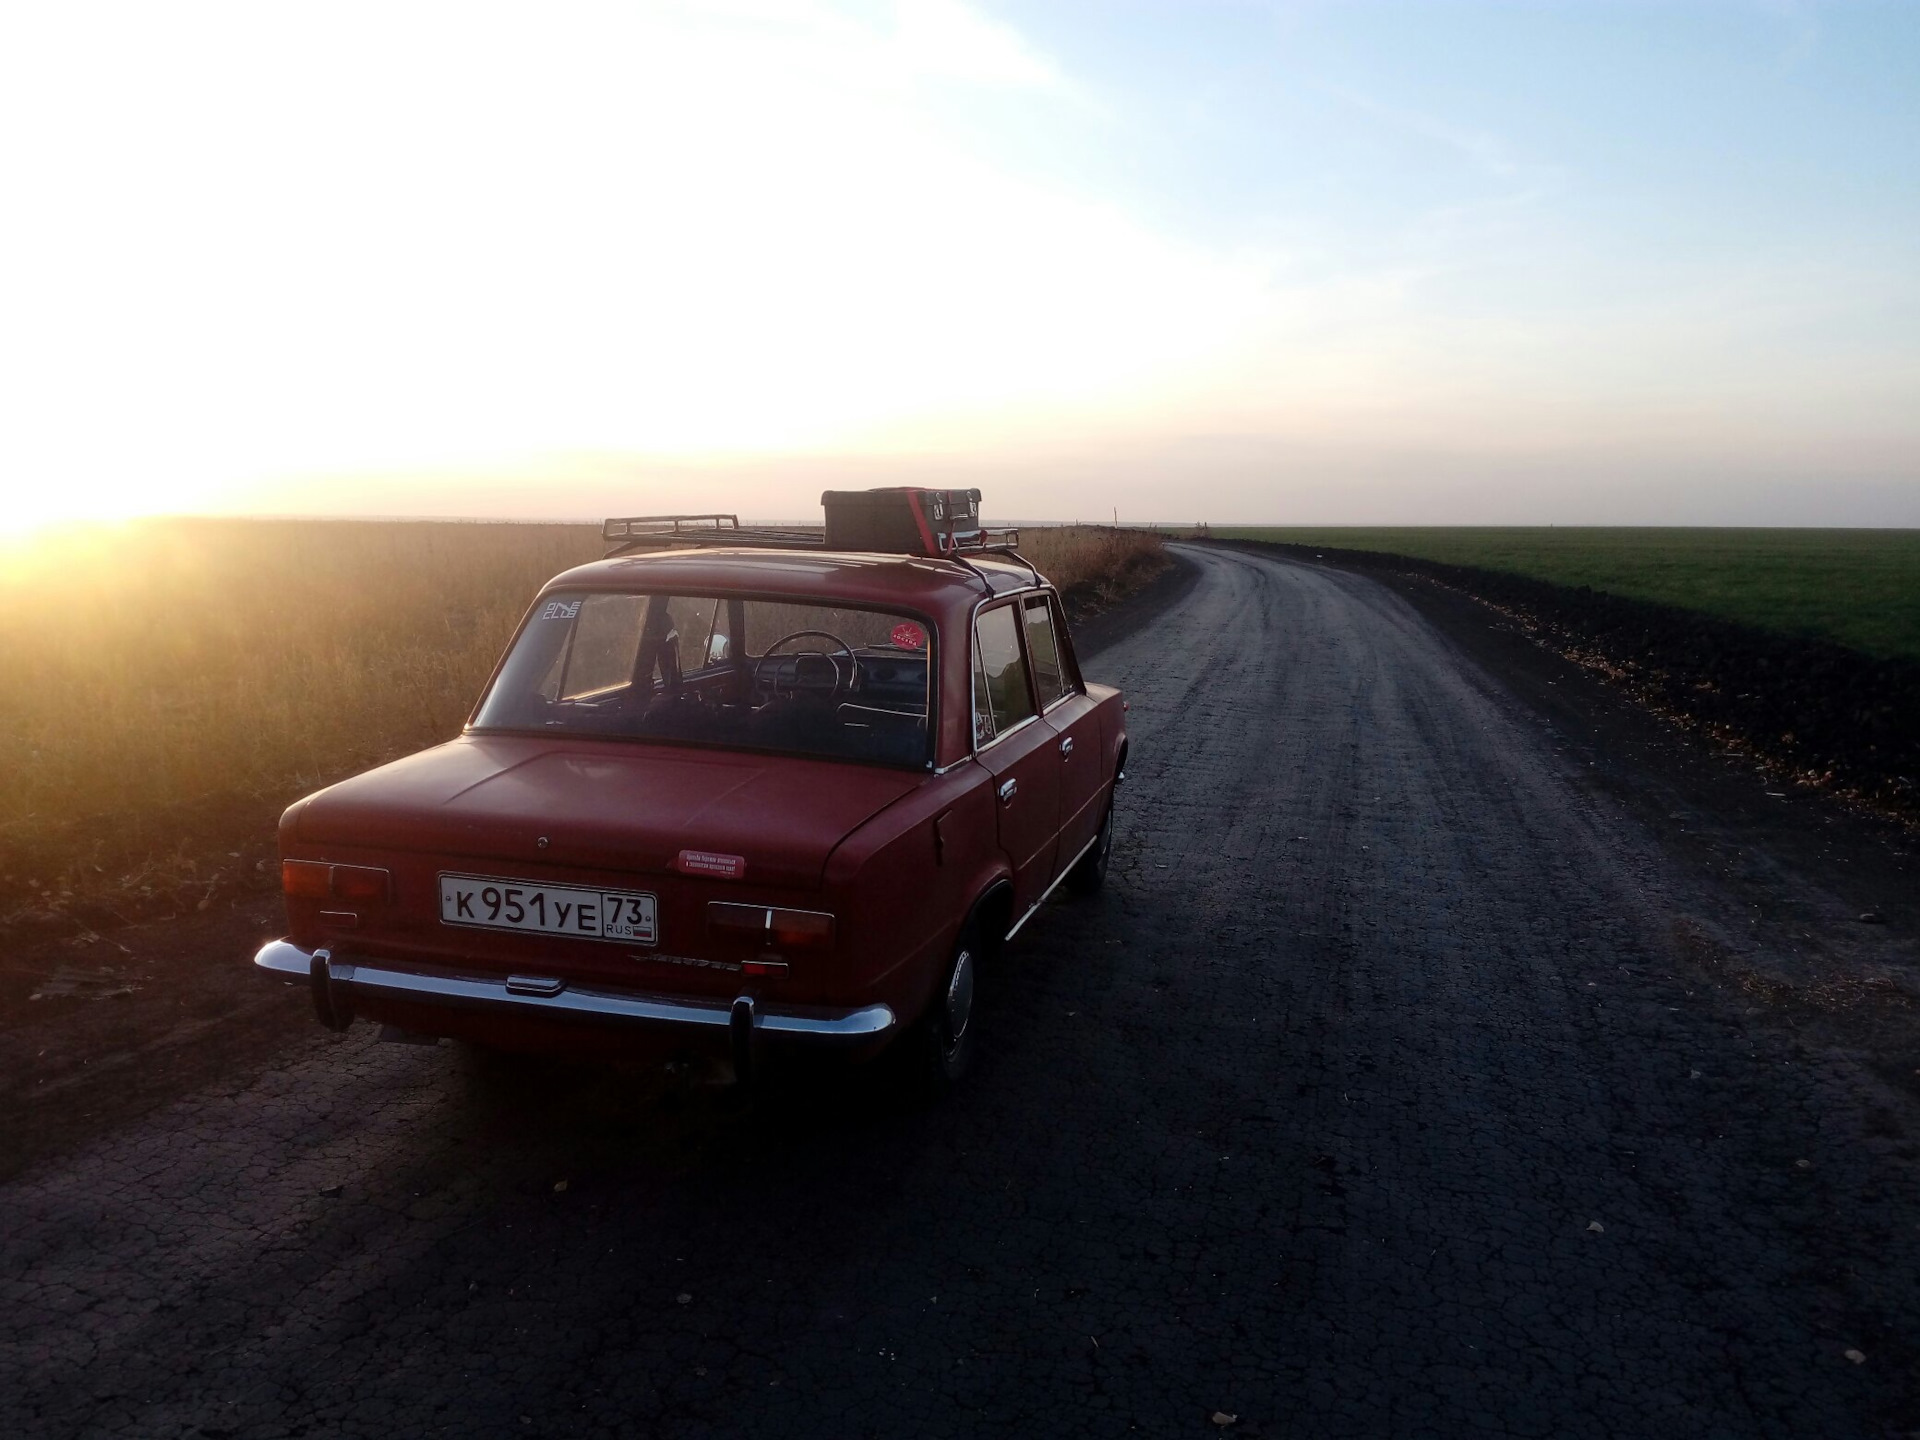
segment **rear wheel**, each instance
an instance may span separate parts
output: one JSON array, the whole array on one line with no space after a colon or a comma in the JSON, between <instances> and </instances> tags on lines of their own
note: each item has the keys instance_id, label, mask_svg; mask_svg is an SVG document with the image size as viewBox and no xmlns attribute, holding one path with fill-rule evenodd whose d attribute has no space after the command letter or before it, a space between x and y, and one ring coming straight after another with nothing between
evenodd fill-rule
<instances>
[{"instance_id":1,"label":"rear wheel","mask_svg":"<svg viewBox=\"0 0 1920 1440\"><path fill-rule=\"evenodd\" d=\"M1114 810L1113 801L1110 796L1099 830L1091 847L1075 864L1068 874L1066 884L1074 894L1090 895L1098 892L1104 885L1113 845Z\"/></svg>"},{"instance_id":2,"label":"rear wheel","mask_svg":"<svg viewBox=\"0 0 1920 1440\"><path fill-rule=\"evenodd\" d=\"M941 982L912 1036L915 1066L929 1089L938 1094L952 1087L968 1070L975 1047L975 994L981 948L977 926L971 922L963 929Z\"/></svg>"}]
</instances>

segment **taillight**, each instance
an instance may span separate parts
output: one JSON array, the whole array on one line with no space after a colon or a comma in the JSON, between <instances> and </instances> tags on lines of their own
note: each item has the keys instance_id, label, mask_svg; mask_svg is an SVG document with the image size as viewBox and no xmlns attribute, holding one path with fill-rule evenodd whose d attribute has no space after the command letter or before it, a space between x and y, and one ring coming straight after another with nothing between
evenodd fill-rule
<instances>
[{"instance_id":1,"label":"taillight","mask_svg":"<svg viewBox=\"0 0 1920 1440\"><path fill-rule=\"evenodd\" d=\"M330 898L353 901L386 901L391 894L391 877L387 870L375 867L338 865L310 861L282 860L282 893L292 897L323 900Z\"/></svg>"},{"instance_id":2,"label":"taillight","mask_svg":"<svg viewBox=\"0 0 1920 1440\"><path fill-rule=\"evenodd\" d=\"M770 911L769 930L772 945L788 949L826 948L831 945L833 933L833 917L827 913L784 909Z\"/></svg>"},{"instance_id":3,"label":"taillight","mask_svg":"<svg viewBox=\"0 0 1920 1440\"><path fill-rule=\"evenodd\" d=\"M324 863L290 860L284 860L282 864L282 879L283 891L286 895L300 898L327 899L330 892L330 866Z\"/></svg>"},{"instance_id":4,"label":"taillight","mask_svg":"<svg viewBox=\"0 0 1920 1440\"><path fill-rule=\"evenodd\" d=\"M831 947L835 919L830 913L724 902L711 902L708 908L710 930L715 936L783 950L823 949Z\"/></svg>"},{"instance_id":5,"label":"taillight","mask_svg":"<svg viewBox=\"0 0 1920 1440\"><path fill-rule=\"evenodd\" d=\"M332 869L332 894L335 899L363 901L385 901L389 895L389 871L374 867L335 865Z\"/></svg>"},{"instance_id":6,"label":"taillight","mask_svg":"<svg viewBox=\"0 0 1920 1440\"><path fill-rule=\"evenodd\" d=\"M757 940L765 935L770 911L765 907L715 902L708 906L710 932L726 938Z\"/></svg>"}]
</instances>

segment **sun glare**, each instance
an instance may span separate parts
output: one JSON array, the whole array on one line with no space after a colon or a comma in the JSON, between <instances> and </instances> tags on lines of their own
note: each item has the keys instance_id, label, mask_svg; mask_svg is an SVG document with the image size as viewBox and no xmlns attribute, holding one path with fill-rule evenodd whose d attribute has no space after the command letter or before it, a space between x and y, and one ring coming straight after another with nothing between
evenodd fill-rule
<instances>
[{"instance_id":1,"label":"sun glare","mask_svg":"<svg viewBox=\"0 0 1920 1440\"><path fill-rule=\"evenodd\" d=\"M25 339L23 423L9 424L13 471L47 476L35 507L6 521L14 534L50 519L141 510L279 510L274 486L295 476L423 473L578 450L688 457L859 449L878 436L1021 407L1096 406L1198 360L1254 317L1262 277L1151 233L1111 206L1009 174L940 126L937 99L951 89L1077 114L1088 104L1016 36L952 0L921 0L864 23L822 4L793 3L761 16L689 4L593 11L591 45L566 26L528 27L468 6L380 11L377 48L351 23L320 25L260 6L119 13L130 34L81 93L21 70L14 104L58 116L66 173L92 177L83 190L47 169L76 234L120 235L127 204L167 217L127 255L25 235L36 283L8 324ZM52 13L38 38L47 49L87 54L87 39ZM445 64L447 36L461 35L461 64Z\"/></svg>"},{"instance_id":2,"label":"sun glare","mask_svg":"<svg viewBox=\"0 0 1920 1440\"><path fill-rule=\"evenodd\" d=\"M146 485L109 479L86 484L53 485L42 488L17 487L0 505L0 545L11 551L51 541L64 533L117 528L127 521L195 509L196 495L153 482Z\"/></svg>"},{"instance_id":3,"label":"sun glare","mask_svg":"<svg viewBox=\"0 0 1920 1440\"><path fill-rule=\"evenodd\" d=\"M0 586L12 589L50 579L89 573L99 562L138 533L140 520L121 518L44 518L33 524L14 524L15 517L9 515L0 527Z\"/></svg>"}]
</instances>

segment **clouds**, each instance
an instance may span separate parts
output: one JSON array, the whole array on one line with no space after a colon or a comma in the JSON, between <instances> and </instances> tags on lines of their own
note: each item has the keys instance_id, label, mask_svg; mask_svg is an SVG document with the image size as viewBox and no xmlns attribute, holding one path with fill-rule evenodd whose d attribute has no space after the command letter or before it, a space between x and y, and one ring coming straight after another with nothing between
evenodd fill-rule
<instances>
[{"instance_id":1,"label":"clouds","mask_svg":"<svg viewBox=\"0 0 1920 1440\"><path fill-rule=\"evenodd\" d=\"M1386 103L1342 85L1311 81L1315 88L1372 119L1434 144L1458 157L1480 175L1498 181L1529 179L1537 185L1541 179L1558 175L1552 167L1518 160L1507 142L1494 134Z\"/></svg>"}]
</instances>

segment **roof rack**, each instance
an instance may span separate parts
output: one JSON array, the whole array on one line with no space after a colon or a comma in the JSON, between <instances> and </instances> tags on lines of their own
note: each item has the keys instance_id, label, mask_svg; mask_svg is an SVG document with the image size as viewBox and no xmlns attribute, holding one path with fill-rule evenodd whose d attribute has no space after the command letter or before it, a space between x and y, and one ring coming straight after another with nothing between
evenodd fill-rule
<instances>
[{"instance_id":1,"label":"roof rack","mask_svg":"<svg viewBox=\"0 0 1920 1440\"><path fill-rule=\"evenodd\" d=\"M977 520L978 491L939 492L904 488L858 492L829 492L822 497L828 515L825 527L743 527L734 513L677 514L607 518L601 536L611 547L609 557L637 551L726 547L796 550L836 549L951 559L963 563L966 555L1007 554L1033 568L1018 552L1019 531L1012 527L982 527Z\"/></svg>"},{"instance_id":2,"label":"roof rack","mask_svg":"<svg viewBox=\"0 0 1920 1440\"><path fill-rule=\"evenodd\" d=\"M603 524L602 539L615 546L610 556L642 549L733 547L788 549L824 548L825 530L817 527L774 528L741 526L735 514L715 513L608 518Z\"/></svg>"}]
</instances>

